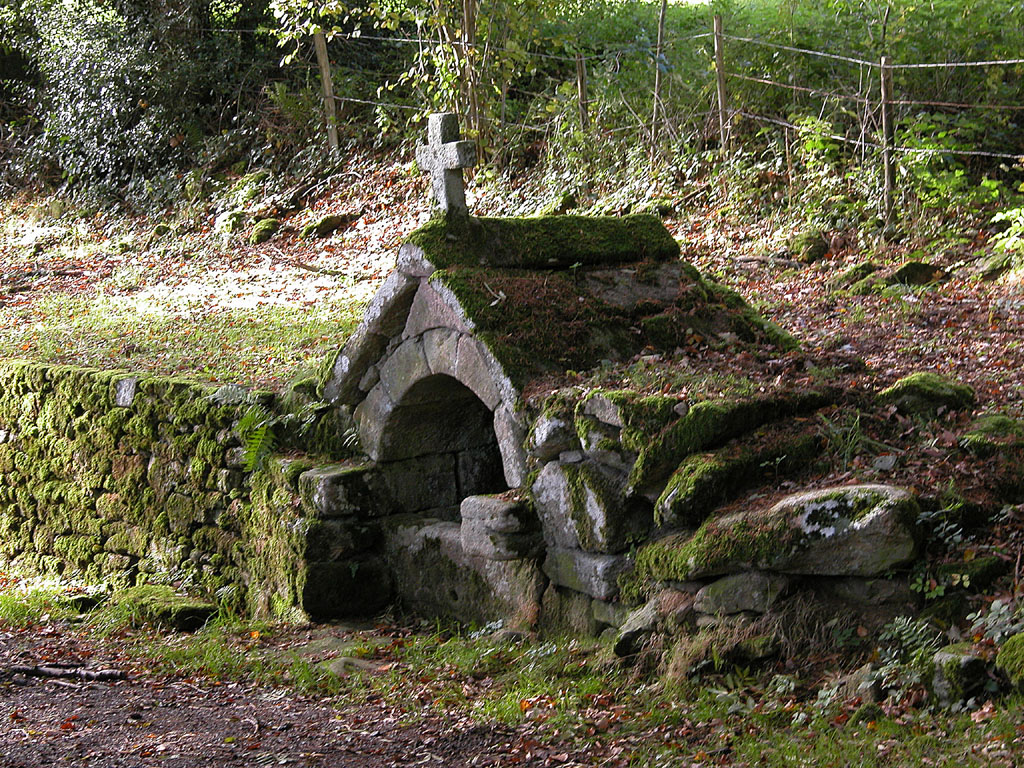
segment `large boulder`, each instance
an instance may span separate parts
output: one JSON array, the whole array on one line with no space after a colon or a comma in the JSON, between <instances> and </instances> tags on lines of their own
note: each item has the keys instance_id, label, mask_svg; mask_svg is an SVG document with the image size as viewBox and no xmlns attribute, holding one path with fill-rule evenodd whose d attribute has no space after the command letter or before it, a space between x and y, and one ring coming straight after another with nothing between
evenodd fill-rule
<instances>
[{"instance_id":1,"label":"large boulder","mask_svg":"<svg viewBox=\"0 0 1024 768\"><path fill-rule=\"evenodd\" d=\"M851 576L866 577L879 576L912 561L918 552L913 527L920 510L915 497L904 489L881 485L861 485L816 490L792 495L766 509L732 511L709 518L694 534L669 536L640 549L636 564L636 576L656 581L678 581L724 575L752 569L799 575Z\"/></svg>"}]
</instances>

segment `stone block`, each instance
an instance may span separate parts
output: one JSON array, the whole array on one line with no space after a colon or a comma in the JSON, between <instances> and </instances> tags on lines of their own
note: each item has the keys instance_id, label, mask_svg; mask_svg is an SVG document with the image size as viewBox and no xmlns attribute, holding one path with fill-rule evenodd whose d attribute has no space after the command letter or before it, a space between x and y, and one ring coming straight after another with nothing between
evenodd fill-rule
<instances>
[{"instance_id":1,"label":"stone block","mask_svg":"<svg viewBox=\"0 0 1024 768\"><path fill-rule=\"evenodd\" d=\"M114 404L118 407L129 407L133 404L138 385L138 379L135 377L129 377L116 380L113 384L114 392Z\"/></svg>"},{"instance_id":2,"label":"stone block","mask_svg":"<svg viewBox=\"0 0 1024 768\"><path fill-rule=\"evenodd\" d=\"M380 367L380 386L384 387L393 402L400 403L407 392L419 381L431 375L421 339L410 339L400 344L389 356Z\"/></svg>"},{"instance_id":3,"label":"stone block","mask_svg":"<svg viewBox=\"0 0 1024 768\"><path fill-rule=\"evenodd\" d=\"M615 473L605 466L592 461L576 463L557 461L546 464L534 482L533 491L539 516L543 527L545 541L556 546L581 549L591 552L611 553L625 550L636 537L646 532L650 525L649 510L642 509L639 503L626 500L620 490L624 476Z\"/></svg>"},{"instance_id":4,"label":"stone block","mask_svg":"<svg viewBox=\"0 0 1024 768\"><path fill-rule=\"evenodd\" d=\"M455 377L457 368L458 347L461 334L453 330L442 328L436 328L423 333L423 346L428 365L432 373Z\"/></svg>"},{"instance_id":5,"label":"stone block","mask_svg":"<svg viewBox=\"0 0 1024 768\"><path fill-rule=\"evenodd\" d=\"M394 403L381 386L372 389L354 411L354 417L359 430L361 444L371 458L377 459L380 454L382 434L389 418L396 407Z\"/></svg>"},{"instance_id":6,"label":"stone block","mask_svg":"<svg viewBox=\"0 0 1024 768\"><path fill-rule=\"evenodd\" d=\"M544 571L553 583L600 600L610 600L618 594L618 576L630 568L630 559L621 555L607 555L587 553L579 550L554 547L549 546L543 567Z\"/></svg>"},{"instance_id":7,"label":"stone block","mask_svg":"<svg viewBox=\"0 0 1024 768\"><path fill-rule=\"evenodd\" d=\"M628 607L618 602L612 602L596 599L592 599L591 606L591 610L594 620L602 624L618 628L622 626L630 612Z\"/></svg>"},{"instance_id":8,"label":"stone block","mask_svg":"<svg viewBox=\"0 0 1024 768\"><path fill-rule=\"evenodd\" d=\"M550 461L558 457L563 452L580 449L579 438L571 423L565 419L553 416L547 416L542 414L534 423L530 433L528 446L530 455L534 458L544 462Z\"/></svg>"},{"instance_id":9,"label":"stone block","mask_svg":"<svg viewBox=\"0 0 1024 768\"><path fill-rule=\"evenodd\" d=\"M298 481L298 489L303 506L312 517L337 518L368 514L373 506L370 480L367 475L375 469L373 464L337 464L310 469L300 475Z\"/></svg>"},{"instance_id":10,"label":"stone block","mask_svg":"<svg viewBox=\"0 0 1024 768\"><path fill-rule=\"evenodd\" d=\"M989 679L986 662L972 651L970 643L961 643L947 646L935 653L933 657L934 671L931 683L932 691L940 707L948 707L958 702L963 702L982 691Z\"/></svg>"},{"instance_id":11,"label":"stone block","mask_svg":"<svg viewBox=\"0 0 1024 768\"><path fill-rule=\"evenodd\" d=\"M396 269L407 276L415 278L429 278L438 268L428 260L422 248L411 243L405 243L400 247L397 259Z\"/></svg>"},{"instance_id":12,"label":"stone block","mask_svg":"<svg viewBox=\"0 0 1024 768\"><path fill-rule=\"evenodd\" d=\"M716 615L720 614L725 615L750 611L758 613L766 612L787 587L789 581L785 576L754 571L750 571L725 576L705 586L697 593L694 603L694 609L700 613Z\"/></svg>"},{"instance_id":13,"label":"stone block","mask_svg":"<svg viewBox=\"0 0 1024 768\"><path fill-rule=\"evenodd\" d=\"M538 527L532 511L526 502L519 500L506 500L497 496L478 495L465 498L460 505L460 538L463 549L468 555L497 560L510 560L535 556L539 548L540 540Z\"/></svg>"},{"instance_id":14,"label":"stone block","mask_svg":"<svg viewBox=\"0 0 1024 768\"><path fill-rule=\"evenodd\" d=\"M513 488L521 487L527 480L527 470L526 455L523 446L525 435L525 428L512 410L503 405L495 409L493 422L494 430L502 460L505 481L508 487Z\"/></svg>"},{"instance_id":15,"label":"stone block","mask_svg":"<svg viewBox=\"0 0 1024 768\"><path fill-rule=\"evenodd\" d=\"M470 330L458 304L453 307L446 299L451 299L451 293L441 294L428 282L422 282L415 295L408 316L403 334L403 339L418 336L431 329L446 328L462 333L468 333Z\"/></svg>"},{"instance_id":16,"label":"stone block","mask_svg":"<svg viewBox=\"0 0 1024 768\"><path fill-rule=\"evenodd\" d=\"M536 562L532 560L516 560L498 561L469 555L462 549L460 524L433 520L417 515L399 515L383 521L386 526L384 551L389 567L394 575L396 592L403 604L423 615L452 617L465 621L487 621L502 617L517 626L529 626L536 622L544 579Z\"/></svg>"},{"instance_id":17,"label":"stone block","mask_svg":"<svg viewBox=\"0 0 1024 768\"><path fill-rule=\"evenodd\" d=\"M457 364L456 370L457 378L475 394L492 412L501 402L501 393L494 379L488 359L490 354L482 343L469 336L462 336L459 341Z\"/></svg>"},{"instance_id":18,"label":"stone block","mask_svg":"<svg viewBox=\"0 0 1024 768\"><path fill-rule=\"evenodd\" d=\"M645 640L653 634L658 624L657 600L652 600L644 605L631 611L620 628L615 640L613 651L619 657L634 655L642 649Z\"/></svg>"}]
</instances>

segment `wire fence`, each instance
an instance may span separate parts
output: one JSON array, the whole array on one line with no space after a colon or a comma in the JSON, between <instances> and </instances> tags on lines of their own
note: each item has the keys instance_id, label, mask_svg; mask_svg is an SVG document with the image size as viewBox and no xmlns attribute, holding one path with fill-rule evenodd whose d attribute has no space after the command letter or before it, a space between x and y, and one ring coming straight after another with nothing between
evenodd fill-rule
<instances>
[{"instance_id":1,"label":"wire fence","mask_svg":"<svg viewBox=\"0 0 1024 768\"><path fill-rule=\"evenodd\" d=\"M724 32L718 17L711 32L668 35L659 30L658 41L642 36L631 42L594 49L532 51L465 40L450 41L418 35L393 36L355 33L334 36L336 40L429 48L466 63L466 70L458 72L463 95L474 85L467 63L484 55L508 54L524 60L576 66L575 110L564 109L567 89L544 91L507 83L502 92L538 104L558 102L545 118L509 118L504 109L488 117L488 128L511 129L545 135L564 126L566 120L579 120L579 126L606 136L635 134L638 142L649 143L652 156L662 135L678 140L681 134L679 98L669 109L671 97L662 92L660 72L669 71L682 56L696 56L697 79L685 94L694 98L686 118L707 125L718 123L718 144L726 155L743 136L738 118L785 130L787 142L807 128L775 110L758 108L773 101L765 96L768 90L789 93L797 114L822 117L834 110L846 116L846 129L825 131L822 136L860 152L863 161L876 156L884 182L879 192L881 206L889 216L893 206L896 158L900 156L980 158L1024 163L1024 148L1008 147L1007 151L959 146L947 135L937 146L900 146L895 126L911 108L928 108L950 114L978 110L1014 114L1024 110L1024 104L937 98L933 94L893 93L893 73L920 70L952 70L1024 66L1024 58L929 63L893 62L883 55L877 61L863 54L834 53ZM599 125L590 126L592 105L588 93L588 67L601 66L613 71L630 54L647 58L654 74L648 88L634 86L630 95L620 88L621 114L616 123L603 116ZM793 65L786 82L771 72L750 70L749 56L741 55L744 47L827 61L842 66L830 75L829 86L798 80ZM348 95L333 96L336 101L424 115L428 108L390 99L380 90L377 99ZM758 86L762 88L760 103L743 103ZM482 125L466 119L477 134ZM855 72L842 74L846 64Z\"/></svg>"}]
</instances>

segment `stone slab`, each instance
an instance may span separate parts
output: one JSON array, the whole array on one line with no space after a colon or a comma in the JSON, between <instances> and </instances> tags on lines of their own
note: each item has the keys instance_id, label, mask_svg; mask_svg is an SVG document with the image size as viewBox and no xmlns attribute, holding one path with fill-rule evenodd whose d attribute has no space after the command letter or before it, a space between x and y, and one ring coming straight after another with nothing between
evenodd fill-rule
<instances>
[{"instance_id":1,"label":"stone slab","mask_svg":"<svg viewBox=\"0 0 1024 768\"><path fill-rule=\"evenodd\" d=\"M572 549L549 547L543 566L544 573L556 584L600 600L610 600L618 594L618 576L630 569L630 561L626 556L594 554Z\"/></svg>"}]
</instances>

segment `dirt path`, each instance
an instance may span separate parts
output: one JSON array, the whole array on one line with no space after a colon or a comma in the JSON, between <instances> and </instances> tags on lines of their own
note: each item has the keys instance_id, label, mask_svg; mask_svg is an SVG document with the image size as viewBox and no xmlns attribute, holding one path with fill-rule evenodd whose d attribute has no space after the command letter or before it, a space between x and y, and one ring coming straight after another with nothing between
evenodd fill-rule
<instances>
[{"instance_id":1,"label":"dirt path","mask_svg":"<svg viewBox=\"0 0 1024 768\"><path fill-rule=\"evenodd\" d=\"M55 642L43 632L0 632L0 768L37 768L56 765L95 766L99 768L140 768L157 765L178 768L206 768L210 766L343 766L352 768L398 766L576 765L561 751L541 748L509 727L475 722L468 718L409 718L399 706L371 695L362 704L341 706L336 701L299 696L284 690L237 683L217 683L174 676L159 677L129 661L63 636L59 641L60 659L54 659ZM112 669L125 672L123 680L85 681L71 677L44 677L11 669L56 663L93 670Z\"/></svg>"}]
</instances>

